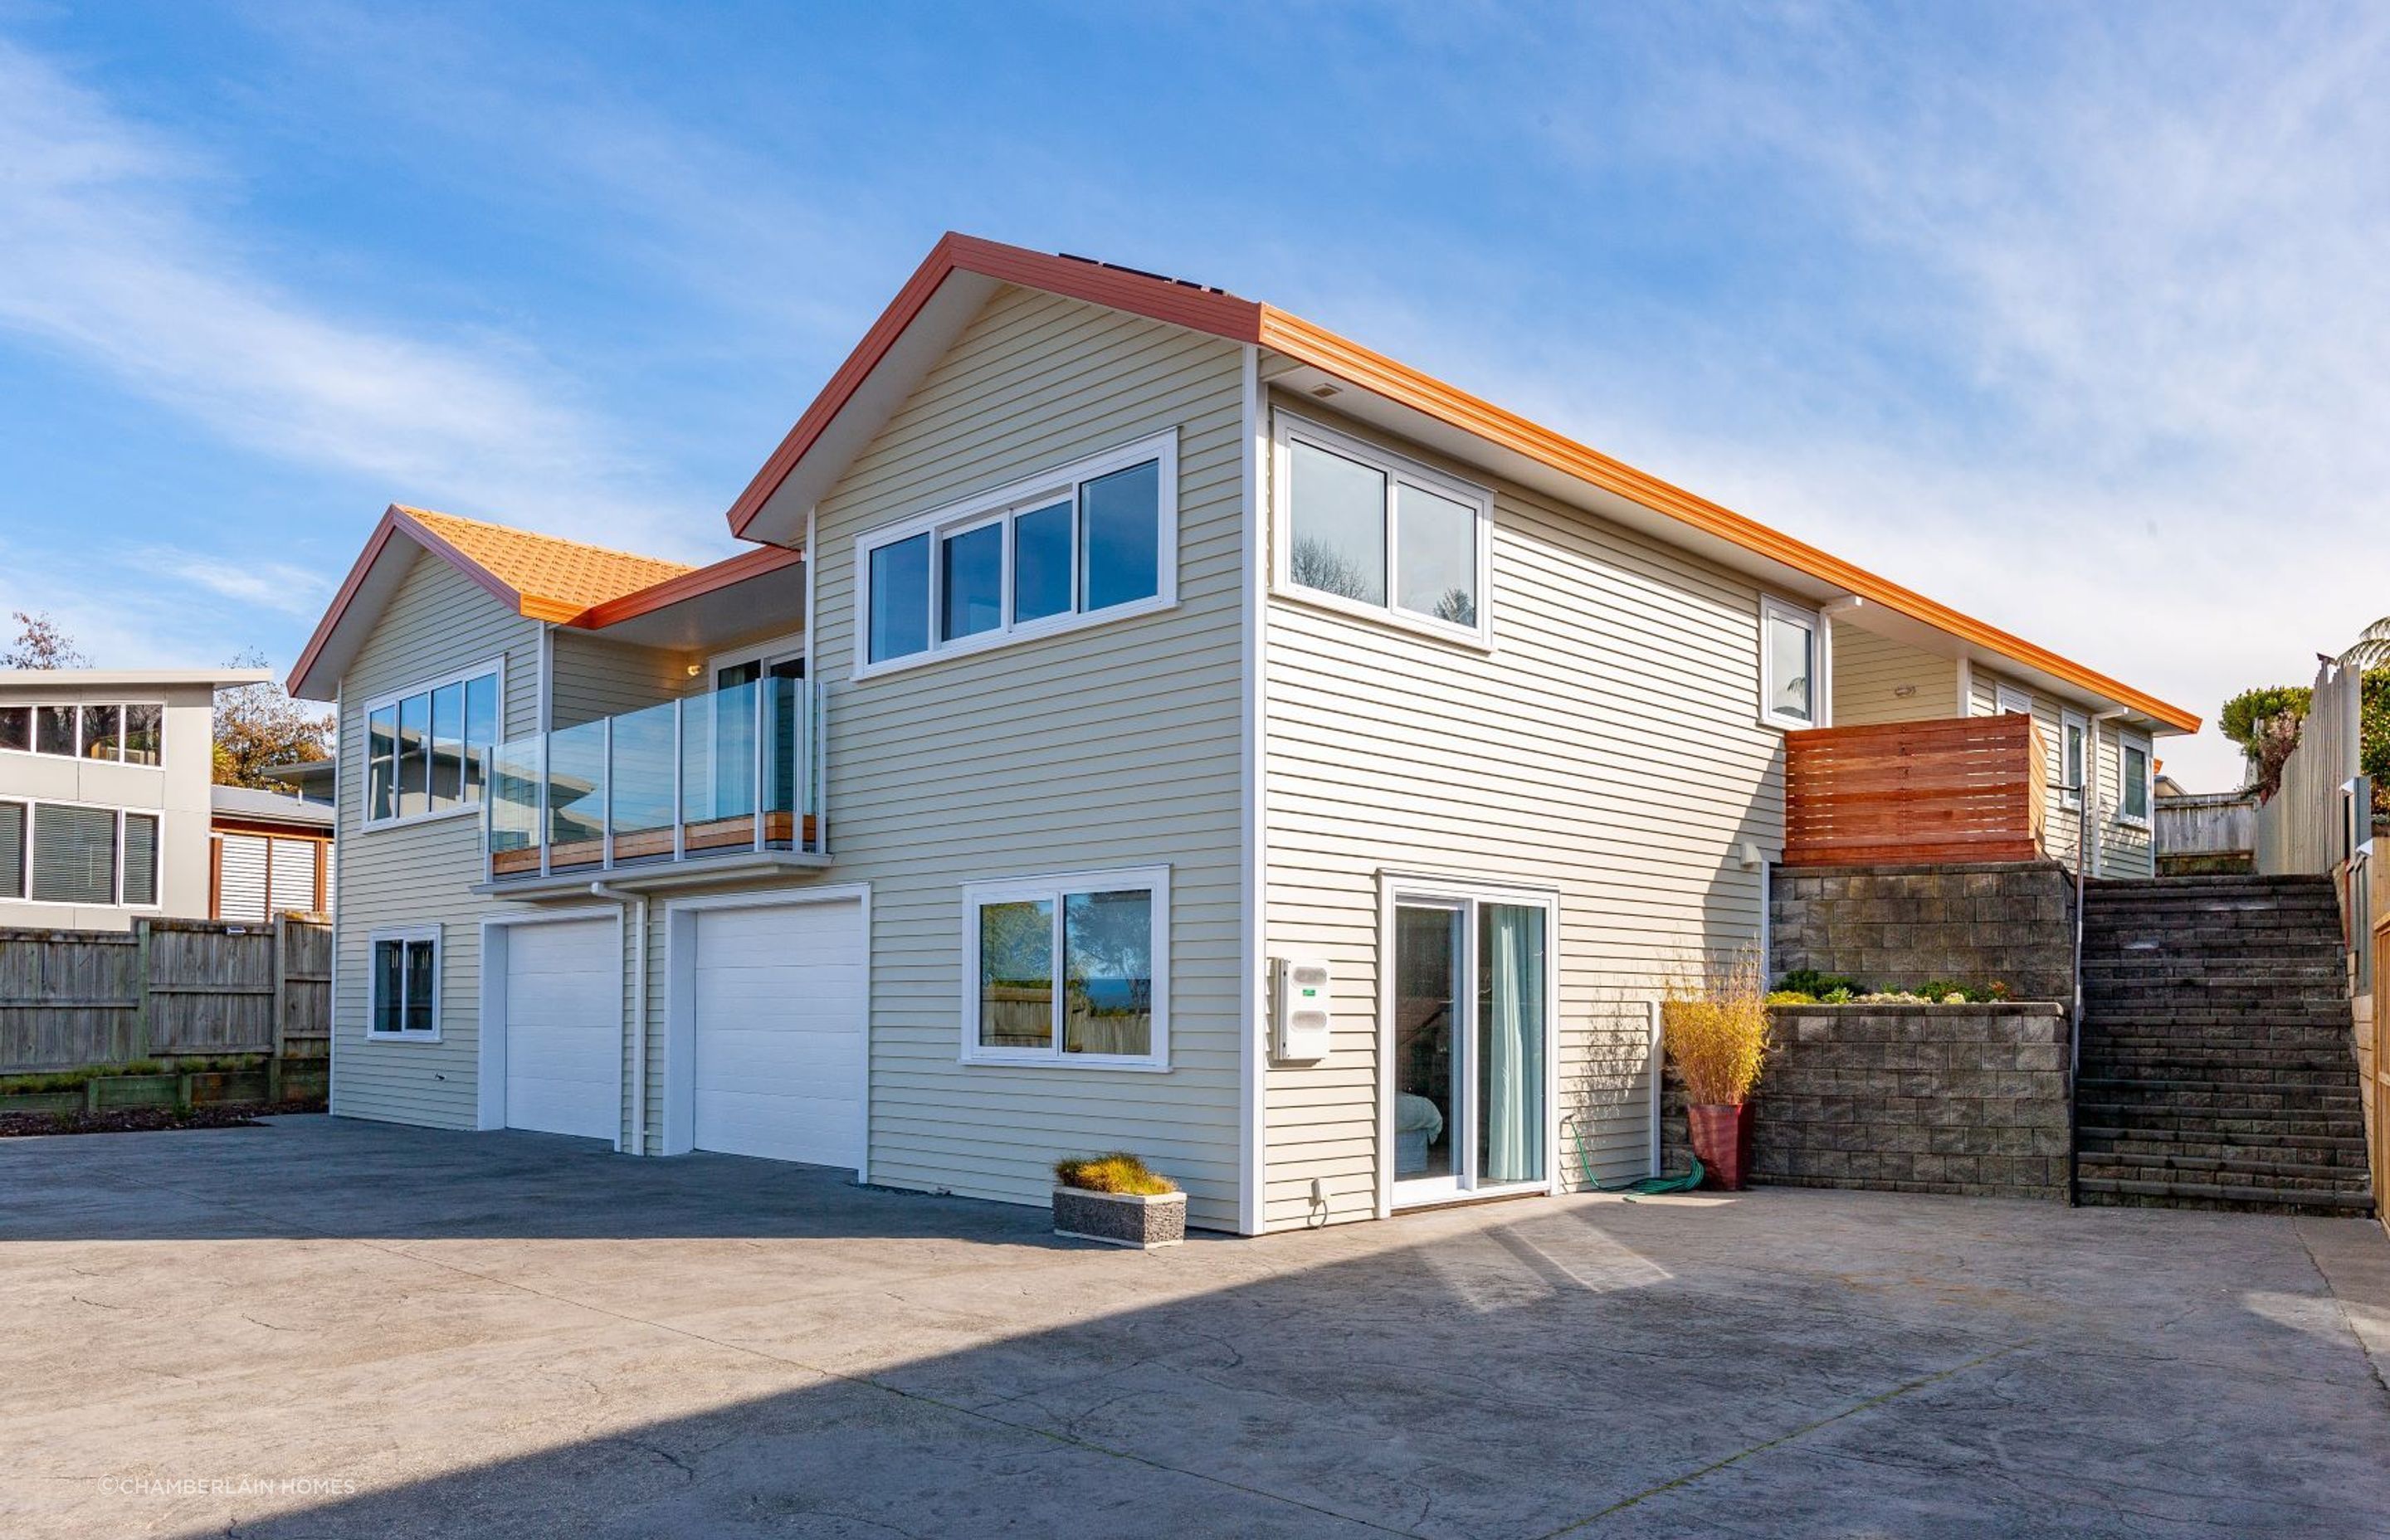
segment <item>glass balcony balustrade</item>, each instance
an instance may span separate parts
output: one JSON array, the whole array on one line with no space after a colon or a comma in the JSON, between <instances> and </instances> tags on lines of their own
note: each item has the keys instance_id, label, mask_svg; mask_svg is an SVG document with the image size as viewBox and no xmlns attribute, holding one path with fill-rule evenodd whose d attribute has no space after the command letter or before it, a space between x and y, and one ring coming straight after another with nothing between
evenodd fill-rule
<instances>
[{"instance_id":1,"label":"glass balcony balustrade","mask_svg":"<svg viewBox=\"0 0 2390 1540\"><path fill-rule=\"evenodd\" d=\"M766 851L819 853L819 706L808 681L769 677L504 743L493 749L486 827L490 878L496 883Z\"/></svg>"}]
</instances>

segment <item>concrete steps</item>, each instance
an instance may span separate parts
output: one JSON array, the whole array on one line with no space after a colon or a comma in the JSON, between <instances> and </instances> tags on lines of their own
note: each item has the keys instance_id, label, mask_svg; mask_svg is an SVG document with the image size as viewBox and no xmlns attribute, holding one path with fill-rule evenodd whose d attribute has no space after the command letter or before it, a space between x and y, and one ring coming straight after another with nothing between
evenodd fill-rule
<instances>
[{"instance_id":1,"label":"concrete steps","mask_svg":"<svg viewBox=\"0 0 2390 1540\"><path fill-rule=\"evenodd\" d=\"M2092 884L2085 895L2081 1061L2076 1079L2076 1195L2084 1203L2292 1213L2360 1213L2371 1211L2337 901L2328 879L2206 876Z\"/></svg>"}]
</instances>

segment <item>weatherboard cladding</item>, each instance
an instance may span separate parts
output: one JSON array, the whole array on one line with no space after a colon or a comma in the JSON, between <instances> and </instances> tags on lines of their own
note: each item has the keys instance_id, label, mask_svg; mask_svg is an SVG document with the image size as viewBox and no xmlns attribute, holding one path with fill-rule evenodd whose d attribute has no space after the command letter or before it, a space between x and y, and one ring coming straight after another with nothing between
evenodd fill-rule
<instances>
[{"instance_id":1,"label":"weatherboard cladding","mask_svg":"<svg viewBox=\"0 0 2390 1540\"><path fill-rule=\"evenodd\" d=\"M1581 1116L1598 1174L1610 1181L1648 1169L1651 1095L1647 1006L1671 965L1756 938L1761 886L1739 858L1741 841L1778 844L1781 828L1780 735L1756 724L1757 589L1746 579L1663 544L1348 422L1339 425L1495 491L1491 655L1278 597L1268 606L1265 770L1269 952L1325 955L1335 977L1333 1053L1319 1065L1272 1065L1266 1075L1266 1220L1272 1228L1318 1222L1310 1186L1320 1180L1330 1221L1368 1216L1378 1183L1379 874L1387 870L1558 890L1560 899L1558 1033L1562 1111ZM1557 1151L1570 1187L1578 1185L1570 1146Z\"/></svg>"},{"instance_id":2,"label":"weatherboard cladding","mask_svg":"<svg viewBox=\"0 0 2390 1540\"><path fill-rule=\"evenodd\" d=\"M470 894L468 888L482 878L479 815L461 815L370 831L359 828L364 803L366 702L504 655L506 661L503 732L510 738L536 730L540 624L518 615L443 559L418 554L342 679L339 731L339 841L333 1100L341 1115L457 1128L475 1125L479 1036L480 919L509 906ZM442 930L441 1042L373 1042L366 1036L370 935L377 929L435 924Z\"/></svg>"},{"instance_id":3,"label":"weatherboard cladding","mask_svg":"<svg viewBox=\"0 0 2390 1540\"><path fill-rule=\"evenodd\" d=\"M1844 622L1834 622L1831 633L1831 706L1833 725L1851 726L1957 716L1957 665L1953 659L1881 635Z\"/></svg>"},{"instance_id":4,"label":"weatherboard cladding","mask_svg":"<svg viewBox=\"0 0 2390 1540\"><path fill-rule=\"evenodd\" d=\"M1239 1176L1240 527L1240 350L1217 339L1048 294L1000 289L817 507L816 656L828 693L831 880L870 882L873 894L871 1176L877 1182L1023 1202L1046 1202L1055 1158L1131 1147L1187 1187L1194 1224L1233 1228ZM856 682L845 679L854 652L854 538L874 529L1169 429L1178 433L1178 603L1173 610ZM1167 864L1173 893L1169 1072L959 1065L961 884L974 879Z\"/></svg>"}]
</instances>

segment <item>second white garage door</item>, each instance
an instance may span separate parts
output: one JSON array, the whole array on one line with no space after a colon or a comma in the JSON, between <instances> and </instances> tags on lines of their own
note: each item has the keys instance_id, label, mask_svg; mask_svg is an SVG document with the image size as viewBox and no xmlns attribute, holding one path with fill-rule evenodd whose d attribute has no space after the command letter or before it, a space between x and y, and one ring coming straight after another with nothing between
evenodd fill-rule
<instances>
[{"instance_id":1,"label":"second white garage door","mask_svg":"<svg viewBox=\"0 0 2390 1540\"><path fill-rule=\"evenodd\" d=\"M622 965L616 922L603 918L508 926L505 969L506 1124L517 1128L615 1140L618 1136L622 1033Z\"/></svg>"},{"instance_id":2,"label":"second white garage door","mask_svg":"<svg viewBox=\"0 0 2390 1540\"><path fill-rule=\"evenodd\" d=\"M697 1149L860 1170L864 1154L863 1078L867 944L859 901L838 901L699 910L696 915L690 995L693 1017L693 1141Z\"/></svg>"}]
</instances>

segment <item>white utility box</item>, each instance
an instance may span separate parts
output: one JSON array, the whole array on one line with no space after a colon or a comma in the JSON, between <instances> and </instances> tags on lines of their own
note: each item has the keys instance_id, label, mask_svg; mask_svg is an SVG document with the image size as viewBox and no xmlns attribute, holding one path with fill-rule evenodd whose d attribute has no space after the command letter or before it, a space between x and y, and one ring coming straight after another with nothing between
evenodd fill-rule
<instances>
[{"instance_id":1,"label":"white utility box","mask_svg":"<svg viewBox=\"0 0 2390 1540\"><path fill-rule=\"evenodd\" d=\"M1326 959L1307 956L1276 958L1274 1056L1281 1060L1315 1061L1328 1058L1330 1048L1330 970Z\"/></svg>"}]
</instances>

